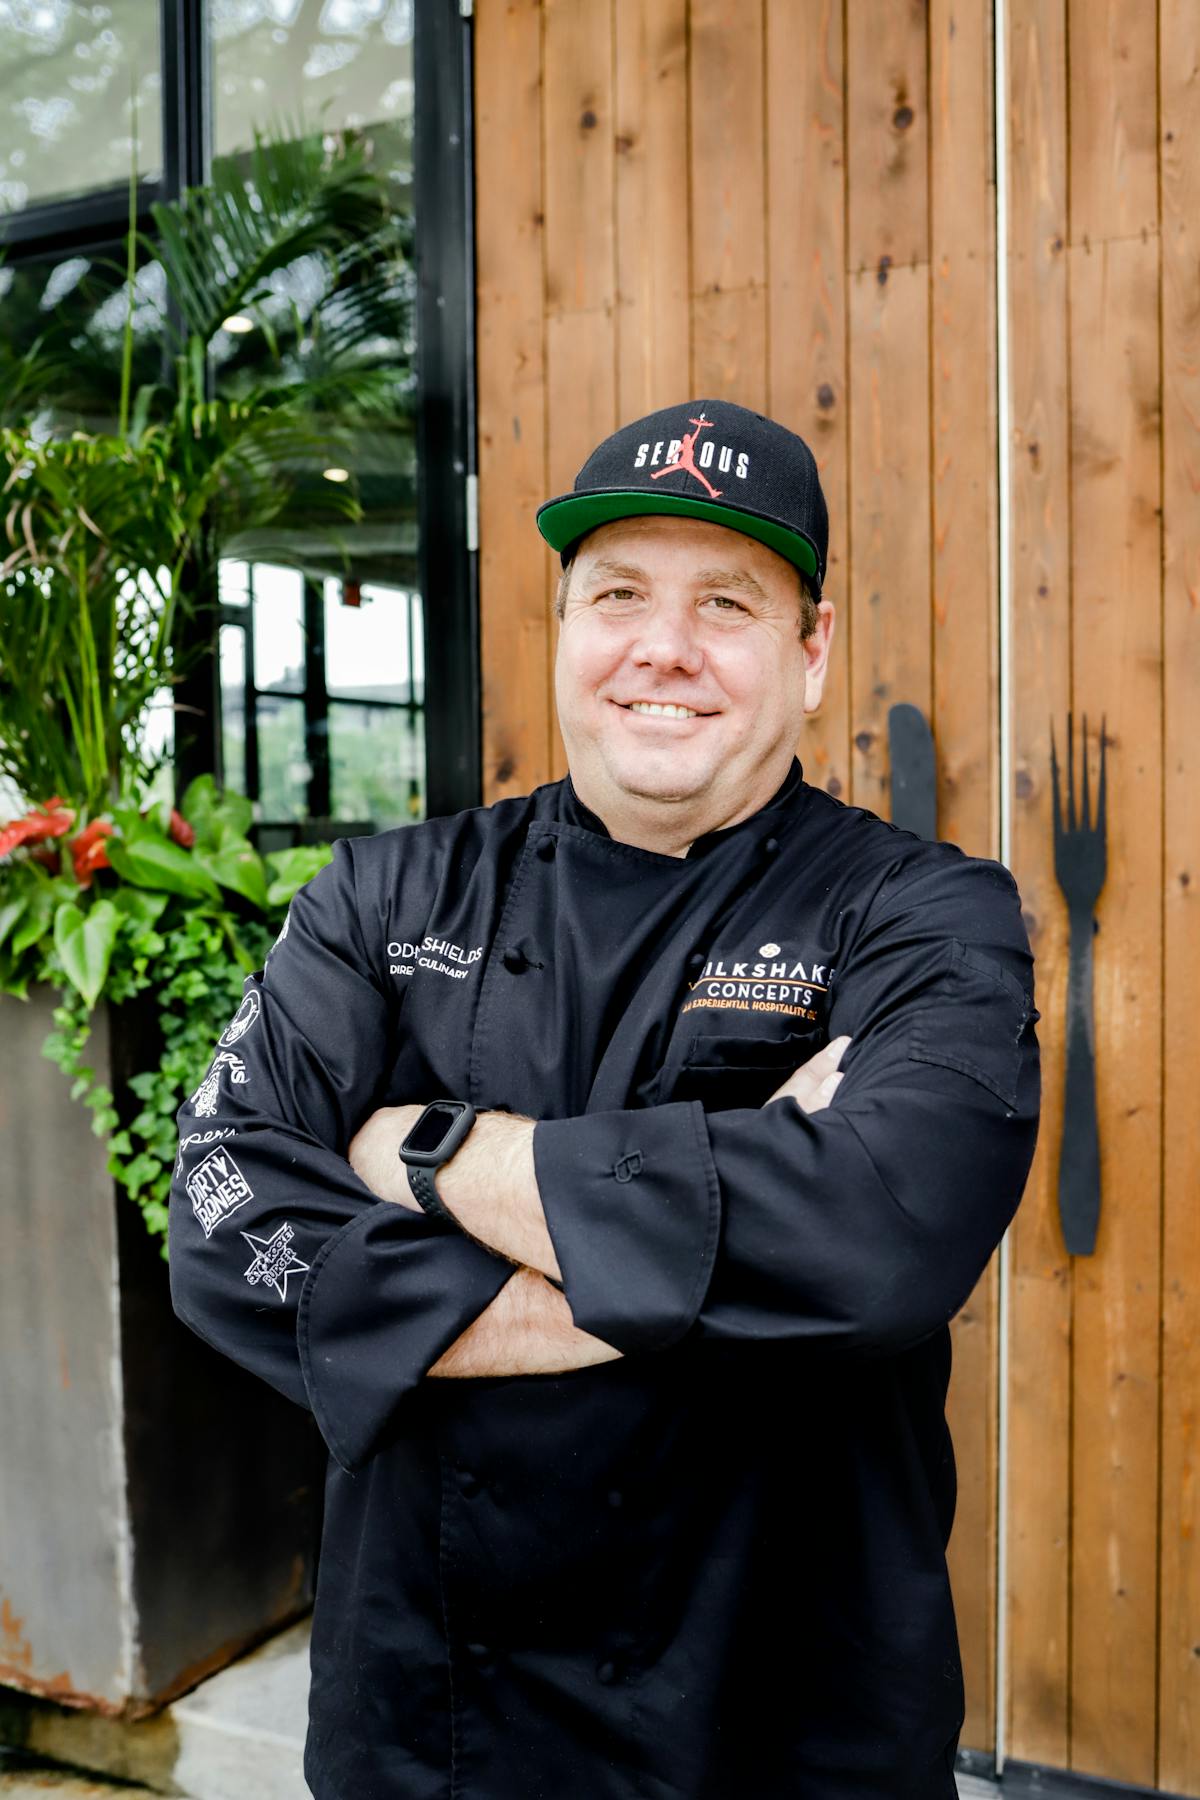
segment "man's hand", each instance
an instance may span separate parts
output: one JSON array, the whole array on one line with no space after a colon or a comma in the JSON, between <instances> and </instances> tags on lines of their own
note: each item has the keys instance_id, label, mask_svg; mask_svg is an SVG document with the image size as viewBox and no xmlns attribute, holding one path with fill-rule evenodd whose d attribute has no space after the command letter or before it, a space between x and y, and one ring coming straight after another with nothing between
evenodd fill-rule
<instances>
[{"instance_id":1,"label":"man's hand","mask_svg":"<svg viewBox=\"0 0 1200 1800\"><path fill-rule=\"evenodd\" d=\"M621 1353L603 1341L575 1327L566 1298L534 1270L518 1268L495 1299L428 1371L432 1378L472 1378L561 1373L619 1359Z\"/></svg>"},{"instance_id":2,"label":"man's hand","mask_svg":"<svg viewBox=\"0 0 1200 1800\"><path fill-rule=\"evenodd\" d=\"M785 1098L793 1099L806 1113L813 1114L830 1105L843 1078L837 1066L851 1040L848 1035L834 1039L798 1068L770 1097L766 1105Z\"/></svg>"},{"instance_id":3,"label":"man's hand","mask_svg":"<svg viewBox=\"0 0 1200 1800\"><path fill-rule=\"evenodd\" d=\"M347 1158L356 1174L379 1198L395 1202L414 1211L421 1211L409 1184L406 1166L399 1160L399 1147L424 1109L417 1105L380 1108L367 1119L350 1142Z\"/></svg>"}]
</instances>

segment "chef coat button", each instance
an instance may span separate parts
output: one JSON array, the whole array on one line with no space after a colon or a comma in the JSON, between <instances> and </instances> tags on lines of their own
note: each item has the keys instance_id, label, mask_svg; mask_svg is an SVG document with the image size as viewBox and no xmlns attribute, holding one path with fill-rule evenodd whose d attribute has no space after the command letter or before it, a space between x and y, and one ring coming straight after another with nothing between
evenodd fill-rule
<instances>
[{"instance_id":1,"label":"chef coat button","mask_svg":"<svg viewBox=\"0 0 1200 1800\"><path fill-rule=\"evenodd\" d=\"M617 1678L617 1667L612 1661L606 1661L597 1667L597 1678L602 1684L609 1685L615 1682Z\"/></svg>"},{"instance_id":2,"label":"chef coat button","mask_svg":"<svg viewBox=\"0 0 1200 1800\"><path fill-rule=\"evenodd\" d=\"M481 1484L479 1478L472 1472L468 1470L459 1471L458 1484L460 1493L467 1498L474 1498L480 1492Z\"/></svg>"},{"instance_id":3,"label":"chef coat button","mask_svg":"<svg viewBox=\"0 0 1200 1800\"><path fill-rule=\"evenodd\" d=\"M528 966L527 959L521 950L513 945L503 951L501 958L502 965L509 973L516 974L523 973Z\"/></svg>"},{"instance_id":4,"label":"chef coat button","mask_svg":"<svg viewBox=\"0 0 1200 1800\"><path fill-rule=\"evenodd\" d=\"M697 952L688 957L687 964L688 971L693 974L699 974L705 966L706 958L704 952Z\"/></svg>"},{"instance_id":5,"label":"chef coat button","mask_svg":"<svg viewBox=\"0 0 1200 1800\"><path fill-rule=\"evenodd\" d=\"M610 1507L614 1509L618 1509L623 1505L624 1497L621 1491L614 1489L607 1494L607 1502Z\"/></svg>"},{"instance_id":6,"label":"chef coat button","mask_svg":"<svg viewBox=\"0 0 1200 1800\"><path fill-rule=\"evenodd\" d=\"M557 841L554 837L549 836L540 840L536 848L536 855L545 862L553 861L556 855Z\"/></svg>"},{"instance_id":7,"label":"chef coat button","mask_svg":"<svg viewBox=\"0 0 1200 1800\"><path fill-rule=\"evenodd\" d=\"M773 837L768 837L763 844L763 851L768 856L773 856L777 854L780 848L779 841Z\"/></svg>"}]
</instances>

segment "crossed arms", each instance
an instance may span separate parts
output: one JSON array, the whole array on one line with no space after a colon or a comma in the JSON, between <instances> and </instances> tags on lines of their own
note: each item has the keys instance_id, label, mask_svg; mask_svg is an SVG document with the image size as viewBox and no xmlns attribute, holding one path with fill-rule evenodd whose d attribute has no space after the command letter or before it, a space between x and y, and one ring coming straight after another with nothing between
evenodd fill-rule
<instances>
[{"instance_id":1,"label":"crossed arms","mask_svg":"<svg viewBox=\"0 0 1200 1800\"><path fill-rule=\"evenodd\" d=\"M499 1112L481 1114L467 1139L436 1177L440 1198L468 1236L514 1264L513 1273L487 1308L428 1370L433 1378L471 1378L565 1372L617 1359L622 1353L599 1338L576 1327L566 1297L545 1278L562 1275L536 1182L533 1149L534 1121ZM422 1109L418 1105L377 1109L350 1143L348 1160L359 1177L380 1198L419 1212L397 1152L400 1144ZM766 1102L796 1103L809 1115L829 1105L842 1078L837 1067L851 1039L835 1039L795 1071Z\"/></svg>"},{"instance_id":2,"label":"crossed arms","mask_svg":"<svg viewBox=\"0 0 1200 1800\"><path fill-rule=\"evenodd\" d=\"M171 1293L178 1316L205 1340L313 1412L334 1456L349 1470L363 1465L427 1377L553 1373L670 1347L692 1331L709 1340L806 1344L823 1357L891 1355L943 1326L968 1296L1019 1199L1036 1137L1038 1080L1027 940L1012 879L999 866L938 856L876 897L841 971L830 1025L853 1044L840 1093L834 1046L802 1068L760 1109L676 1101L536 1122L486 1110L437 1183L460 1232L414 1211L396 1149L417 1108L386 1106L391 1001L363 937L351 853L343 844L334 863L294 900L289 933L249 992L208 1078L180 1111L181 1144L169 1224ZM567 1299L544 1279L561 1271Z\"/></svg>"}]
</instances>

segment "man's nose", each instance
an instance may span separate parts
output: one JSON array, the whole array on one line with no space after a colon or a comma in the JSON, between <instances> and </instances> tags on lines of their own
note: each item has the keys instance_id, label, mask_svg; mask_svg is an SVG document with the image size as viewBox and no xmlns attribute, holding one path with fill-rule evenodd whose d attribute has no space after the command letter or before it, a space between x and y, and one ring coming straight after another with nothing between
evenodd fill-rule
<instances>
[{"instance_id":1,"label":"man's nose","mask_svg":"<svg viewBox=\"0 0 1200 1800\"><path fill-rule=\"evenodd\" d=\"M689 673L698 673L703 664L703 654L695 622L689 610L660 608L644 621L631 650L633 660L640 665L662 670L679 669Z\"/></svg>"}]
</instances>

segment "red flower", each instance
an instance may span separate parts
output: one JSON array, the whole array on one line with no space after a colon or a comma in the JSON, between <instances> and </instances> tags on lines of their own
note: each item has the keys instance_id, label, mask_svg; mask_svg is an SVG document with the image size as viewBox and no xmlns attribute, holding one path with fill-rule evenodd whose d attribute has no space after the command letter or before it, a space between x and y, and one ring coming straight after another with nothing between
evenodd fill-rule
<instances>
[{"instance_id":1,"label":"red flower","mask_svg":"<svg viewBox=\"0 0 1200 1800\"><path fill-rule=\"evenodd\" d=\"M110 866L103 840L114 833L113 824L99 818L84 829L70 844L76 878L81 887L89 887L96 871Z\"/></svg>"},{"instance_id":2,"label":"red flower","mask_svg":"<svg viewBox=\"0 0 1200 1800\"><path fill-rule=\"evenodd\" d=\"M32 809L22 818L10 822L0 830L0 856L6 855L21 844L42 842L47 839L60 837L70 830L76 816L74 810L65 807L60 797L54 796L43 805Z\"/></svg>"},{"instance_id":3,"label":"red flower","mask_svg":"<svg viewBox=\"0 0 1200 1800\"><path fill-rule=\"evenodd\" d=\"M172 808L169 823L169 835L172 840L184 848L193 848L195 841L195 832L193 828L176 809Z\"/></svg>"}]
</instances>

